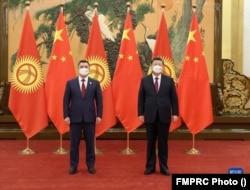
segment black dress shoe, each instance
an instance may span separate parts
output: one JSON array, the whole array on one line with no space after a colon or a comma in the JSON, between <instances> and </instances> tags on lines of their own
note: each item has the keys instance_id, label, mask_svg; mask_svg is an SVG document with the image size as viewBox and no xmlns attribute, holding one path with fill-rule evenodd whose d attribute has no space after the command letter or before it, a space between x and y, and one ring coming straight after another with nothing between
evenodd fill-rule
<instances>
[{"instance_id":1,"label":"black dress shoe","mask_svg":"<svg viewBox=\"0 0 250 190\"><path fill-rule=\"evenodd\" d=\"M77 169L73 168L70 168L69 173L71 175L75 174L76 172L77 174Z\"/></svg>"},{"instance_id":2,"label":"black dress shoe","mask_svg":"<svg viewBox=\"0 0 250 190\"><path fill-rule=\"evenodd\" d=\"M144 175L149 175L155 172L155 170L146 169L144 172Z\"/></svg>"},{"instance_id":3,"label":"black dress shoe","mask_svg":"<svg viewBox=\"0 0 250 190\"><path fill-rule=\"evenodd\" d=\"M97 171L93 168L88 168L88 172L91 174L95 174L96 172Z\"/></svg>"},{"instance_id":4,"label":"black dress shoe","mask_svg":"<svg viewBox=\"0 0 250 190\"><path fill-rule=\"evenodd\" d=\"M160 172L164 175L169 176L170 174L169 170L161 170Z\"/></svg>"}]
</instances>

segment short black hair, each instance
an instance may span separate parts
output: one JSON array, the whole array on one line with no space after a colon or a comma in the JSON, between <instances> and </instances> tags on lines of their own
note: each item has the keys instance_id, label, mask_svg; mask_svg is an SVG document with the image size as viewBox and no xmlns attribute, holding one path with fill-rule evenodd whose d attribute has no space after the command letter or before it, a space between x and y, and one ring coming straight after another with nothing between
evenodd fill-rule
<instances>
[{"instance_id":1,"label":"short black hair","mask_svg":"<svg viewBox=\"0 0 250 190\"><path fill-rule=\"evenodd\" d=\"M78 68L81 62L82 64L83 62L88 64L90 67L90 62L89 64L88 60L80 60L78 63Z\"/></svg>"},{"instance_id":2,"label":"short black hair","mask_svg":"<svg viewBox=\"0 0 250 190\"><path fill-rule=\"evenodd\" d=\"M163 65L164 63L164 62L162 58L160 57L155 57L151 60L151 64L156 60L158 60L162 62Z\"/></svg>"}]
</instances>

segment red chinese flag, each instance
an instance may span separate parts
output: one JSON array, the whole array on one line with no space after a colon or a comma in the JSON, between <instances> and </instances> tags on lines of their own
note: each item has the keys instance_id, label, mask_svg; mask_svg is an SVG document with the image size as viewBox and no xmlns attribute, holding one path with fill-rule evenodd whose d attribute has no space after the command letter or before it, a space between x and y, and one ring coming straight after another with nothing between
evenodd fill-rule
<instances>
[{"instance_id":1,"label":"red chinese flag","mask_svg":"<svg viewBox=\"0 0 250 190\"><path fill-rule=\"evenodd\" d=\"M48 125L48 119L46 107L44 87L43 75L38 53L30 16L28 8L27 8L20 42L17 57L16 62L14 66L11 80L11 84L9 100L9 107L12 113L16 119L19 125L22 129L25 135L28 139L35 135L43 129Z\"/></svg>"},{"instance_id":2,"label":"red chinese flag","mask_svg":"<svg viewBox=\"0 0 250 190\"><path fill-rule=\"evenodd\" d=\"M211 98L210 85L209 78L206 66L206 61L204 55L201 38L198 25L196 13L193 13L189 34L186 50L185 56L179 80L178 88L179 100L180 114L183 120L193 135L197 134L203 129L212 124L213 120L212 103Z\"/></svg>"},{"instance_id":3,"label":"red chinese flag","mask_svg":"<svg viewBox=\"0 0 250 190\"><path fill-rule=\"evenodd\" d=\"M111 83L111 78L108 65L106 58L105 52L99 24L98 19L97 13L95 13L93 19L93 21L88 42L88 44L85 57L89 61L90 65L90 77L94 78L99 81L101 86L103 98L103 114L101 123L96 125L96 136L100 135L116 124L116 118L114 108L113 97Z\"/></svg>"},{"instance_id":4,"label":"red chinese flag","mask_svg":"<svg viewBox=\"0 0 250 190\"><path fill-rule=\"evenodd\" d=\"M115 103L115 108L116 114L122 124L127 132L131 132L142 124L139 120L137 110L138 98L138 94L140 83L142 76L142 72L138 55L131 19L129 12L127 12L123 34L120 48L119 55L112 82L113 92Z\"/></svg>"},{"instance_id":5,"label":"red chinese flag","mask_svg":"<svg viewBox=\"0 0 250 190\"><path fill-rule=\"evenodd\" d=\"M63 134L69 131L69 126L65 122L63 116L63 98L66 82L70 79L76 76L74 64L71 52L71 50L66 27L63 15L63 9L61 8L58 19L54 40L52 51L50 58L47 75L46 78L45 89L48 115L60 134Z\"/></svg>"},{"instance_id":6,"label":"red chinese flag","mask_svg":"<svg viewBox=\"0 0 250 190\"><path fill-rule=\"evenodd\" d=\"M169 38L166 20L165 21L164 11L162 11L162 14L160 23L157 35L156 42L152 57L161 57L164 61L164 68L163 73L167 75L172 77L176 83L176 75L173 58L172 57L172 52ZM181 124L181 119L182 118L178 117L178 120L173 122L171 122L170 129L168 130L172 131L179 127ZM151 71L148 72L151 73Z\"/></svg>"}]
</instances>

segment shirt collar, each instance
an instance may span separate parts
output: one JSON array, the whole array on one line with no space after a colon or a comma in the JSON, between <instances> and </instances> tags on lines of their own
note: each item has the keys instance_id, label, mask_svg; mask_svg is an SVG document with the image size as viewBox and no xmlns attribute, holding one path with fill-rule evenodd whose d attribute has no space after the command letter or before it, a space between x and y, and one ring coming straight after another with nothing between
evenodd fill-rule
<instances>
[{"instance_id":1,"label":"shirt collar","mask_svg":"<svg viewBox=\"0 0 250 190\"><path fill-rule=\"evenodd\" d=\"M88 76L87 76L84 78L80 77L82 76L78 76L78 79L81 83L83 78L85 81L86 83L88 80Z\"/></svg>"},{"instance_id":2,"label":"shirt collar","mask_svg":"<svg viewBox=\"0 0 250 190\"><path fill-rule=\"evenodd\" d=\"M152 74L153 79L155 80L156 77L157 77L159 81L161 78L161 73L159 76L154 76L156 75Z\"/></svg>"}]
</instances>

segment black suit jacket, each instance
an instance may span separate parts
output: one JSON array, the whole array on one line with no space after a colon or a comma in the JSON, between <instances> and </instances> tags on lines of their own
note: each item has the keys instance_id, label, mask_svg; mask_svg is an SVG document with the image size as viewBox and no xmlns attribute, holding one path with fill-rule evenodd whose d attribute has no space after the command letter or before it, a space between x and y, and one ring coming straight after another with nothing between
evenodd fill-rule
<instances>
[{"instance_id":1,"label":"black suit jacket","mask_svg":"<svg viewBox=\"0 0 250 190\"><path fill-rule=\"evenodd\" d=\"M92 78L88 77L88 82L86 92L84 97L82 97L79 81L77 77L68 81L67 82L66 87L64 95L63 104L64 118L66 117L70 117L70 121L74 123L82 122L83 121L89 123L93 123L96 121L96 117L102 117L103 104L102 101L102 94L99 82L96 80Z\"/></svg>"},{"instance_id":2,"label":"black suit jacket","mask_svg":"<svg viewBox=\"0 0 250 190\"><path fill-rule=\"evenodd\" d=\"M174 115L178 115L178 100L175 86L174 82L172 78L162 74L161 76L161 80L159 89L158 94L156 91L154 85L153 77L152 74L148 75L141 79L141 81L138 98L138 116L144 115L145 124L146 123L154 123L158 112L158 115L161 123L170 123L171 121L171 116Z\"/></svg>"}]
</instances>

